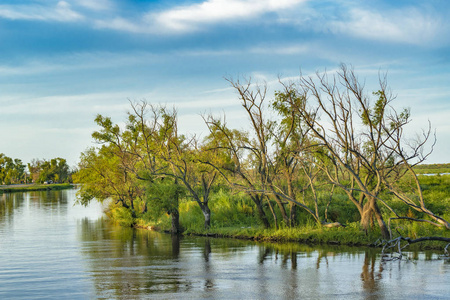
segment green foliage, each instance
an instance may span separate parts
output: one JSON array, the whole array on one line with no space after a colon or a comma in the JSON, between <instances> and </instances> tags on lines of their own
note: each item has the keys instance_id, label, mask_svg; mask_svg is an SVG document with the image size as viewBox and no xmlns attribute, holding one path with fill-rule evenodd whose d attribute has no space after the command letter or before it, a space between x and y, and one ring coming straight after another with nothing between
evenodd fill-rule
<instances>
[{"instance_id":1,"label":"green foliage","mask_svg":"<svg viewBox=\"0 0 450 300\"><path fill-rule=\"evenodd\" d=\"M109 217L111 219L122 226L126 227L130 227L134 225L136 221L132 214L130 210L120 206L115 205L111 205L107 214Z\"/></svg>"},{"instance_id":2,"label":"green foliage","mask_svg":"<svg viewBox=\"0 0 450 300\"><path fill-rule=\"evenodd\" d=\"M38 191L57 190L70 189L74 188L74 185L68 183L65 183L61 184L30 184L26 185L14 186L0 187L0 193L6 193L23 192Z\"/></svg>"},{"instance_id":3,"label":"green foliage","mask_svg":"<svg viewBox=\"0 0 450 300\"><path fill-rule=\"evenodd\" d=\"M409 174L412 159L422 152L427 136L415 144L403 138L404 127L409 121L410 113L408 109L398 112L389 104L394 98L381 79L380 88L370 99L352 71L343 66L331 81L326 75L317 74L317 78L301 78L297 84L282 84L284 91L277 91L270 105L265 103L266 88L250 83L229 82L239 92L240 102L250 121L250 130L238 130L228 127L224 119L208 116L204 118L210 133L203 141L178 132L177 111L143 102L132 105L125 126L120 126L107 117L98 114L95 121L100 128L92 134L93 139L103 146L82 153L79 171L73 178L82 185L79 194L80 203L86 204L93 199L100 200L113 199L110 215L124 224L142 226L157 224L165 229L175 225L178 213L183 227L190 233L214 233L280 240L295 240L340 243L367 243L380 234L386 239L390 233L382 220L388 220L394 216L392 209L400 215L430 220L434 217L424 206L443 217L449 216L449 190L441 186L448 186L447 179L420 178L425 202L421 197L421 189L416 183L414 174ZM422 224L401 222L393 224L407 234L420 235L434 232ZM348 227L324 228L323 222L338 222ZM406 143L412 148L404 151ZM172 216L172 225L168 216Z\"/></svg>"},{"instance_id":4,"label":"green foliage","mask_svg":"<svg viewBox=\"0 0 450 300\"><path fill-rule=\"evenodd\" d=\"M129 171L125 162L129 162L129 157L119 157L113 152L114 148L110 146L102 146L99 150L92 148L82 153L78 171L73 176L75 182L81 184L79 191L77 192L78 202L83 205L87 205L91 200L96 199L101 202L107 199L111 199L116 203L129 210L132 216L136 217L141 211L145 210L145 203L142 198L143 196L143 187L139 183L135 175Z\"/></svg>"},{"instance_id":5,"label":"green foliage","mask_svg":"<svg viewBox=\"0 0 450 300\"><path fill-rule=\"evenodd\" d=\"M186 191L184 187L180 185L172 178L164 178L162 179L158 179L151 182L147 182L146 189L145 197L147 203L149 214L155 218L159 218L163 214L177 210L179 205L179 199L183 197Z\"/></svg>"},{"instance_id":6,"label":"green foliage","mask_svg":"<svg viewBox=\"0 0 450 300\"><path fill-rule=\"evenodd\" d=\"M25 166L20 159L13 159L7 156L0 152L0 184L8 185L12 184L25 183Z\"/></svg>"},{"instance_id":7,"label":"green foliage","mask_svg":"<svg viewBox=\"0 0 450 300\"><path fill-rule=\"evenodd\" d=\"M414 167L414 171L418 174L437 174L450 173L450 164L419 164Z\"/></svg>"},{"instance_id":8,"label":"green foliage","mask_svg":"<svg viewBox=\"0 0 450 300\"><path fill-rule=\"evenodd\" d=\"M60 157L48 160L41 160L35 159L30 163L28 163L28 169L32 178L34 183L42 183L46 182L51 183L62 183L71 181L71 172L66 160Z\"/></svg>"},{"instance_id":9,"label":"green foliage","mask_svg":"<svg viewBox=\"0 0 450 300\"><path fill-rule=\"evenodd\" d=\"M253 203L248 196L242 193L238 194L233 194L229 191L225 189L220 189L211 196L210 206L213 216L211 228L219 228L233 226L247 227L256 226L260 226L260 222L255 213L255 208ZM188 232L203 232L204 228L204 218L201 210L193 201L189 201L189 199L184 199L180 204L179 208L180 212L180 219L183 226Z\"/></svg>"},{"instance_id":10,"label":"green foliage","mask_svg":"<svg viewBox=\"0 0 450 300\"><path fill-rule=\"evenodd\" d=\"M200 208L196 203L187 199L183 199L180 203L179 207L180 217L180 221L184 229L188 232L198 232L204 230L204 217ZM166 228L169 228L170 224L166 221ZM215 215L214 218L215 220Z\"/></svg>"},{"instance_id":11,"label":"green foliage","mask_svg":"<svg viewBox=\"0 0 450 300\"><path fill-rule=\"evenodd\" d=\"M214 212L213 227L242 226L259 226L261 222L257 219L254 205L251 201L248 196L242 193L236 194L231 194L229 190L221 189L211 197L211 210Z\"/></svg>"}]
</instances>

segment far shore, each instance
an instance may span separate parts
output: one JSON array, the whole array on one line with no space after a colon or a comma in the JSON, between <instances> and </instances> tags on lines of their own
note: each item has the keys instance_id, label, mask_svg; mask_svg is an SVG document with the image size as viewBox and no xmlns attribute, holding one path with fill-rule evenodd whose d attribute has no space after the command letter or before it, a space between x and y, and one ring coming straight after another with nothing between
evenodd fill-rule
<instances>
[{"instance_id":1,"label":"far shore","mask_svg":"<svg viewBox=\"0 0 450 300\"><path fill-rule=\"evenodd\" d=\"M33 184L24 184L4 185L0 185L0 194L3 193L26 192L31 191L36 191L57 190L70 189L75 187L75 185L69 183L53 184L37 184L31 183Z\"/></svg>"}]
</instances>

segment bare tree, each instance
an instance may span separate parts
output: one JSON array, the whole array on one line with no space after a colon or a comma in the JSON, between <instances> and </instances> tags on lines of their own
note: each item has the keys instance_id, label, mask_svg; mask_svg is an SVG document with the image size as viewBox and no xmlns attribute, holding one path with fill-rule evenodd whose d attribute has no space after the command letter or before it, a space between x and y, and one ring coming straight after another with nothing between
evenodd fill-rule
<instances>
[{"instance_id":1,"label":"bare tree","mask_svg":"<svg viewBox=\"0 0 450 300\"><path fill-rule=\"evenodd\" d=\"M206 140L206 151L218 151L216 158L205 163L209 164L218 170L224 179L233 186L246 186L245 191L250 197L257 209L258 215L261 221L267 229L270 225L263 206L265 194L257 191L259 188L259 184L254 173L254 168L248 163L246 154L248 147L244 145L250 144L247 133L237 130L228 128L225 120L221 120L210 115L203 118L209 129L210 133ZM269 201L269 205L273 214L276 227L277 219L275 212L274 214L273 208Z\"/></svg>"},{"instance_id":2,"label":"bare tree","mask_svg":"<svg viewBox=\"0 0 450 300\"><path fill-rule=\"evenodd\" d=\"M311 154L306 150L309 146L308 135L309 128L302 126L302 122L297 115L293 114L292 105L304 105L304 101L291 86L284 86L286 89L276 95L278 99L272 103L273 108L281 115L282 121L278 123L268 117L266 102L267 85L252 84L251 79L243 82L228 80L238 93L240 102L246 112L250 122L251 131L245 134L230 130L225 126L224 122L209 116L205 121L210 129L211 135L223 141L222 147L232 155L234 162L231 169L227 169L238 176L243 180L231 182L233 186L246 191L258 205L263 197L274 200L286 226L294 226L296 217L296 208L300 207L313 217L316 222L322 225L331 226L323 221L319 214L318 198L314 188L316 181L317 174ZM313 196L313 208L309 207L303 196L306 189L311 189ZM277 224L277 215L270 201L266 201ZM299 179L302 173L306 182L303 186L299 183ZM289 204L290 214L285 209ZM250 163L244 164L244 160L248 160Z\"/></svg>"},{"instance_id":3,"label":"bare tree","mask_svg":"<svg viewBox=\"0 0 450 300\"><path fill-rule=\"evenodd\" d=\"M331 168L324 164L320 166L326 173L331 182L345 191L349 198L357 207L361 215L361 225L368 230L374 219L379 224L383 237L388 238L390 233L380 210L380 203L388 208L391 212L395 213L384 200L380 199L380 194L386 187L406 204L427 214L435 220L449 226L447 222L436 216L426 209L418 181L416 181L420 203L416 205L402 193L394 188L396 183L407 171L414 173L412 166L416 163L423 161L427 155L422 155L424 146L430 137L431 131L426 132L421 140L415 143L409 143L412 154L408 155L404 149L403 144L407 142L403 133L404 128L409 122L409 110L404 110L399 114L390 104L395 98L387 88L386 77L380 77L379 90L372 94L376 97L375 101L365 94L364 85L360 83L353 70L342 64L340 70L333 76L317 72L315 77L301 77L298 84L300 93L309 102L309 106L295 106L295 111L304 120L317 142L315 146L321 148L324 155L322 161L330 163L335 167Z\"/></svg>"}]
</instances>

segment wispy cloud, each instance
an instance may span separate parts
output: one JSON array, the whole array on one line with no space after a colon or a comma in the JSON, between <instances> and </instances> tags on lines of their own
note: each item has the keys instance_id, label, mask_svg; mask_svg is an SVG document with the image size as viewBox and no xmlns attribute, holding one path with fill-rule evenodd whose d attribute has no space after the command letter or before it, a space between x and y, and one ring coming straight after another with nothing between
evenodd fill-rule
<instances>
[{"instance_id":1,"label":"wispy cloud","mask_svg":"<svg viewBox=\"0 0 450 300\"><path fill-rule=\"evenodd\" d=\"M84 7L91 10L98 11L104 11L114 9L115 5L112 1L108 0L73 0L74 4L78 5L79 6Z\"/></svg>"},{"instance_id":2,"label":"wispy cloud","mask_svg":"<svg viewBox=\"0 0 450 300\"><path fill-rule=\"evenodd\" d=\"M81 20L85 18L82 15L73 10L68 2L63 1L59 1L56 5L52 6L46 6L34 4L26 5L0 5L0 18L10 19L11 20L31 20L48 21L67 22L71 22Z\"/></svg>"},{"instance_id":3,"label":"wispy cloud","mask_svg":"<svg viewBox=\"0 0 450 300\"><path fill-rule=\"evenodd\" d=\"M156 33L157 31L153 29L152 25L145 22L133 22L121 17L115 17L111 19L102 19L94 20L94 27L102 29L110 29L120 31L135 33Z\"/></svg>"},{"instance_id":4,"label":"wispy cloud","mask_svg":"<svg viewBox=\"0 0 450 300\"><path fill-rule=\"evenodd\" d=\"M150 63L158 61L161 56L149 52L139 51L120 53L116 53L101 51L95 52L84 52L65 54L37 59L33 58L28 60L24 60L19 64L0 64L0 77L5 76L18 76L42 74L58 72L71 72L81 70L106 69L112 66L119 67L137 65L142 65L142 62Z\"/></svg>"},{"instance_id":5,"label":"wispy cloud","mask_svg":"<svg viewBox=\"0 0 450 300\"><path fill-rule=\"evenodd\" d=\"M116 0L63 0L50 5L36 4L0 5L0 18L16 20L67 22L83 21L87 24L96 28L141 34L180 34L207 30L218 24L244 24L252 22L271 22L309 32L324 32L355 37L359 39L412 44L449 43L438 37L450 33L450 28L444 13L436 11L432 6L414 7L398 7L394 9L383 9L379 7L365 5L354 1L335 1L325 5L309 0L206 0L195 4L176 6L157 11L141 11L131 17L121 10ZM299 48L290 48L279 54L289 54L303 50ZM339 20L335 17L339 11Z\"/></svg>"},{"instance_id":6,"label":"wispy cloud","mask_svg":"<svg viewBox=\"0 0 450 300\"><path fill-rule=\"evenodd\" d=\"M159 27L168 31L179 32L183 32L200 30L206 24L213 24L232 20L254 18L258 17L266 13L275 12L291 8L307 0L209 0L199 4L195 4L187 6L178 7L158 13L148 13L145 20L150 23L154 22Z\"/></svg>"},{"instance_id":7,"label":"wispy cloud","mask_svg":"<svg viewBox=\"0 0 450 300\"><path fill-rule=\"evenodd\" d=\"M330 22L328 27L332 32L351 35L360 38L371 40L387 41L414 44L422 44L434 40L442 29L443 23L436 16L429 12L415 8L404 8L400 10L392 10L384 11L368 10L360 8L354 8L349 11L348 19L340 21L336 21Z\"/></svg>"},{"instance_id":8,"label":"wispy cloud","mask_svg":"<svg viewBox=\"0 0 450 300\"><path fill-rule=\"evenodd\" d=\"M102 28L135 33L160 34L186 33L200 31L206 28L205 26L239 20L244 21L253 20L267 13L278 13L289 9L309 0L208 0L201 3L175 7L157 12L153 11L147 12L141 16L131 20L119 15L109 19L96 19L93 22L97 28Z\"/></svg>"}]
</instances>

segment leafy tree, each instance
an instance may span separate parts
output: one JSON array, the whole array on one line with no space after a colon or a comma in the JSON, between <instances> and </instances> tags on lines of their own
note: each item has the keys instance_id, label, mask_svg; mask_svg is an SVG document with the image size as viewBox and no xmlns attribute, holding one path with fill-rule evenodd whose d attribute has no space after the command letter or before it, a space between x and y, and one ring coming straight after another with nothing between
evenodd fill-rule
<instances>
[{"instance_id":1,"label":"leafy tree","mask_svg":"<svg viewBox=\"0 0 450 300\"><path fill-rule=\"evenodd\" d=\"M132 218L136 218L140 214L144 213L148 210L143 195L144 188L139 183L135 175L129 171L125 163L131 163L114 154L115 149L110 145L104 145L99 149L91 148L82 153L78 171L73 176L75 182L82 184L78 192L78 202L86 206L91 200L96 199L102 202L107 199L112 199L117 204L130 211Z\"/></svg>"},{"instance_id":2,"label":"leafy tree","mask_svg":"<svg viewBox=\"0 0 450 300\"><path fill-rule=\"evenodd\" d=\"M156 199L153 195L161 195L156 192L150 197L152 193L151 188L156 190L160 187L158 183L166 177L167 164L159 159L160 144L165 142L161 139L164 129L160 127L160 117L168 121L165 115L159 115L159 111L153 110L154 116L149 120L145 119L146 104L141 106L131 105L136 114L129 113L127 125L123 128L112 122L111 118L97 115L95 121L101 128L92 134L95 141L103 145L98 152L90 149L81 160L79 175L76 176L78 182L84 183L80 195L81 200L85 199L90 200L94 198L103 199L110 197L114 199L126 209L130 210L133 218L137 216L134 200L137 196L143 205L142 213L146 212L149 205L153 207L166 207L167 212L172 216L174 232L181 232L178 220L178 205L168 205L165 198ZM97 175L89 175L94 168Z\"/></svg>"},{"instance_id":3,"label":"leafy tree","mask_svg":"<svg viewBox=\"0 0 450 300\"><path fill-rule=\"evenodd\" d=\"M23 182L25 179L25 166L20 159L13 159L9 157L2 153L0 153L0 184L17 184Z\"/></svg>"},{"instance_id":4,"label":"leafy tree","mask_svg":"<svg viewBox=\"0 0 450 300\"><path fill-rule=\"evenodd\" d=\"M45 160L33 159L28 165L28 169L30 173L32 180L37 183L52 182L60 183L67 182L71 181L71 172L66 160L58 157L49 160Z\"/></svg>"},{"instance_id":5,"label":"leafy tree","mask_svg":"<svg viewBox=\"0 0 450 300\"><path fill-rule=\"evenodd\" d=\"M177 182L185 187L187 192L187 196L193 199L199 206L204 216L205 220L204 227L209 229L211 220L211 211L209 207L209 197L211 189L216 179L216 171L201 161L206 156L198 147L198 142L195 136L190 138L179 134L177 123L177 114L175 110L170 111L164 107L156 107L149 105L145 102L132 105L133 112L129 114L128 127L133 133L145 138L144 145L151 145L153 162L158 162L158 170L153 170L153 176L160 177L171 177ZM138 147L134 148L138 157L147 158L150 147L145 146L142 151ZM146 113L151 113L151 120L146 119ZM151 124L152 126L145 126L145 124Z\"/></svg>"},{"instance_id":6,"label":"leafy tree","mask_svg":"<svg viewBox=\"0 0 450 300\"><path fill-rule=\"evenodd\" d=\"M149 210L149 213L153 216L157 218L164 213L171 215L172 224L171 229L171 233L181 233L181 228L179 222L179 201L185 194L185 190L182 186L178 184L177 180L173 180L172 178L161 178L147 183L147 187L145 196L148 203L151 203Z\"/></svg>"}]
</instances>

